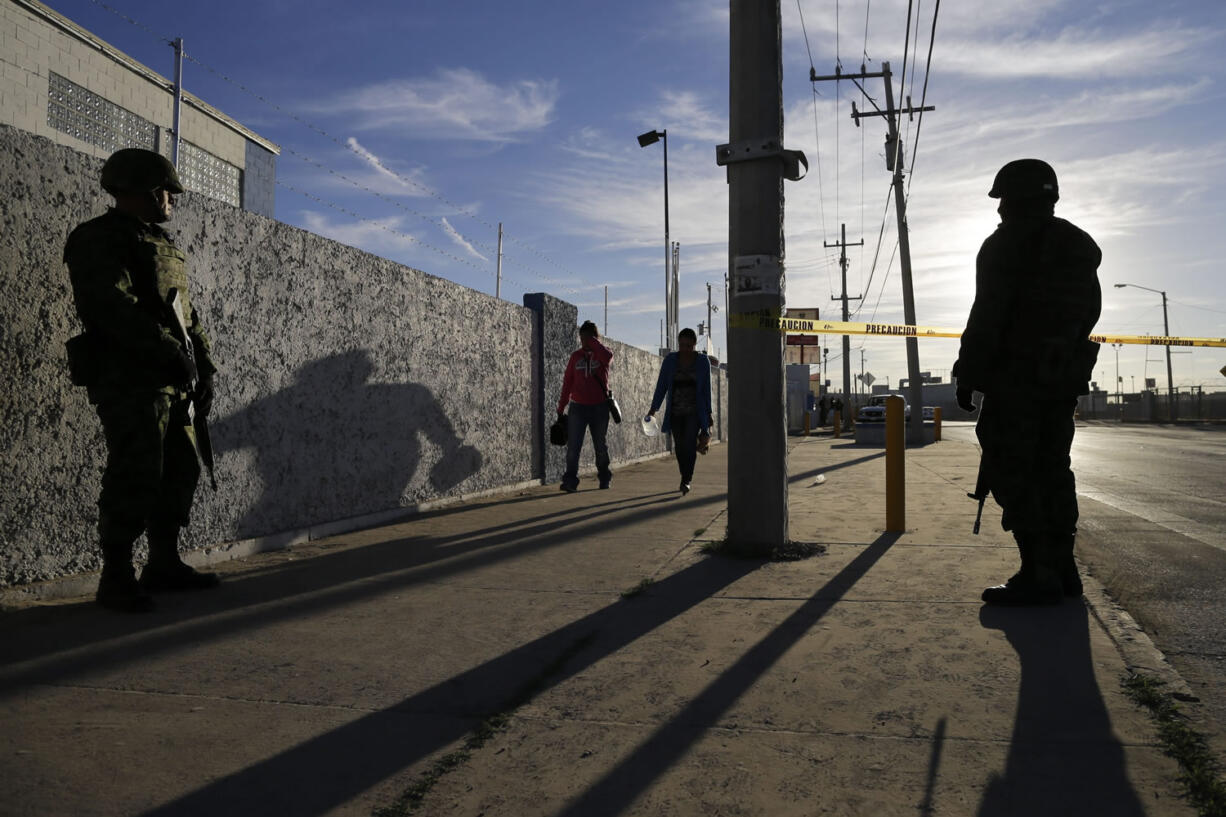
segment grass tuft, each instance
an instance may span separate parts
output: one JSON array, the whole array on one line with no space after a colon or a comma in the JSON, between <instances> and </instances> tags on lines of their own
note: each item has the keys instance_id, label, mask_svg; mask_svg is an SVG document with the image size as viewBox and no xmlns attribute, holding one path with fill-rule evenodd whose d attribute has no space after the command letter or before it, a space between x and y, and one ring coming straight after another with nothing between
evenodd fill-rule
<instances>
[{"instance_id":1,"label":"grass tuft","mask_svg":"<svg viewBox=\"0 0 1226 817\"><path fill-rule=\"evenodd\" d=\"M639 583L632 587L621 592L621 598L626 599L641 595L655 582L650 578L644 578Z\"/></svg>"},{"instance_id":2,"label":"grass tuft","mask_svg":"<svg viewBox=\"0 0 1226 817\"><path fill-rule=\"evenodd\" d=\"M1139 674L1132 674L1122 682L1125 692L1136 704L1149 710L1158 727L1159 738L1165 752L1179 763L1180 771L1179 778L1185 787L1188 798L1202 817L1226 817L1226 785L1221 778L1219 765L1209 749L1205 737L1191 727L1171 695L1163 689L1164 682L1150 676Z\"/></svg>"}]
</instances>

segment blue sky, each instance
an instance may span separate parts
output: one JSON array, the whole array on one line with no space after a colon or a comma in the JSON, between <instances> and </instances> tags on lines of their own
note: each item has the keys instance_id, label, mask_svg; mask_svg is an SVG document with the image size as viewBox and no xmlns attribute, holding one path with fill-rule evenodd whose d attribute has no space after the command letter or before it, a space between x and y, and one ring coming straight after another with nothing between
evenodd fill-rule
<instances>
[{"instance_id":1,"label":"blue sky","mask_svg":"<svg viewBox=\"0 0 1226 817\"><path fill-rule=\"evenodd\" d=\"M185 87L284 148L278 164L277 218L492 294L497 225L505 224L503 297L518 303L525 291L548 291L580 305L580 318L603 322L603 286L609 286L608 329L611 337L649 349L657 346L663 309L664 242L661 145L638 148L637 133L668 129L671 238L681 243L681 325L705 322L708 281L720 306L726 265L727 187L713 147L727 140L728 4L703 0L596 2L301 2L258 0L200 3L105 0L139 27L90 0L52 0L49 5L164 75L172 73L172 51L155 35L182 36L192 58L185 67ZM1000 164L1026 155L1046 158L1061 176L1062 200L1056 212L1090 232L1103 248L1104 311L1098 330L1128 334L1162 333L1161 296L1111 284L1125 282L1168 291L1172 335L1226 336L1226 296L1221 269L1226 253L1225 4L1209 0L997 0L989 4L946 1L937 19L925 116L913 158L917 122L905 122L908 167L915 159L908 212L919 324L961 327L972 301L974 253L998 222L987 190ZM786 187L787 302L838 317L837 253L825 248L846 222L848 239L866 244L850 251L849 292L866 296L854 320L903 321L893 208L882 217L889 190L880 119L853 126L850 103L868 108L851 83L820 83L816 100L808 78L810 54L819 74L888 60L900 81L908 7L904 0L783 2L785 144L807 152L810 176ZM853 338L853 364L893 383L906 371L903 343L895 338ZM1199 349L1174 355L1175 384L1224 388L1225 349ZM907 89L919 103L936 0L914 0ZM1126 389L1147 375L1166 385L1162 348L1127 346L1117 354ZM946 374L958 352L956 340L921 341L921 367ZM1108 347L1100 355L1098 380L1114 381L1116 353ZM842 377L838 338L828 338L835 381ZM881 101L881 80L870 80L865 89ZM726 348L719 315L713 345Z\"/></svg>"}]
</instances>

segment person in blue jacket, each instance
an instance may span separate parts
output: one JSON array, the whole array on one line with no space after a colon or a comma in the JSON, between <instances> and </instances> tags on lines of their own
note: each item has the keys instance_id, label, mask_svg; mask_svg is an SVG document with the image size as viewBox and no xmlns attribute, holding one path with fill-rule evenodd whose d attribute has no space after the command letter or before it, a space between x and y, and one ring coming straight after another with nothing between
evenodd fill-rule
<instances>
[{"instance_id":1,"label":"person in blue jacket","mask_svg":"<svg viewBox=\"0 0 1226 817\"><path fill-rule=\"evenodd\" d=\"M691 328L683 328L678 336L679 351L668 354L662 363L648 418L652 418L667 400L661 431L672 433L681 480L679 489L683 495L689 493L698 451L706 453L710 437L709 430L711 415L711 380L709 357L696 351L697 336Z\"/></svg>"}]
</instances>

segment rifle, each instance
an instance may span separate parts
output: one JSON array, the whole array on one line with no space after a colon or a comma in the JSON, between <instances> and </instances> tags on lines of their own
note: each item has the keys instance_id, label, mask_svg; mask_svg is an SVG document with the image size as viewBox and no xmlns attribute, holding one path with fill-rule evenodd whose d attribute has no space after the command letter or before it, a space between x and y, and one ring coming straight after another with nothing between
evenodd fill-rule
<instances>
[{"instance_id":1,"label":"rifle","mask_svg":"<svg viewBox=\"0 0 1226 817\"><path fill-rule=\"evenodd\" d=\"M980 534L981 518L985 501L990 492L990 488L988 484L988 476L986 472L984 453L981 450L981 457L978 470L975 492L966 494L969 498L978 500L978 509L972 533L976 535Z\"/></svg>"},{"instance_id":2,"label":"rifle","mask_svg":"<svg viewBox=\"0 0 1226 817\"><path fill-rule=\"evenodd\" d=\"M214 458L210 435L207 422L207 416L196 411L196 405L198 385L198 378L194 378L189 385L188 419L195 431L195 444L196 450L207 471L212 488L216 492L217 486L215 477ZM180 294L177 288L170 288L165 303L173 317L172 326L178 329L178 339L195 368L197 362L194 347L187 330L180 306Z\"/></svg>"}]
</instances>

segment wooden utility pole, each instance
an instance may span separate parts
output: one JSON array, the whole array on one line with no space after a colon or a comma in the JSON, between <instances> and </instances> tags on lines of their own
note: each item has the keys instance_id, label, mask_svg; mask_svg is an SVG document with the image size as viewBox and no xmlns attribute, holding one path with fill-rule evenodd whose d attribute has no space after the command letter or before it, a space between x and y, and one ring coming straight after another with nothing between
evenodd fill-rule
<instances>
[{"instance_id":1,"label":"wooden utility pole","mask_svg":"<svg viewBox=\"0 0 1226 817\"><path fill-rule=\"evenodd\" d=\"M916 317L908 230L906 218L906 198L904 189L904 153L897 127L897 115L936 110L933 106L913 107L908 96L906 108L895 108L890 64L883 61L881 72L866 72L862 64L860 73L844 74L836 68L836 74L818 77L812 68L810 74L810 82L847 79L853 81L878 77L883 78L885 87L886 108L868 112L858 111L852 102L852 117L858 127L862 117L883 116L887 121L886 156L887 169L893 172L893 186L898 226L900 265L903 290L905 324L916 326ZM918 343L915 335L908 335L905 340L907 353L909 397L912 408L910 423L914 441L923 440L922 383L918 353Z\"/></svg>"},{"instance_id":2,"label":"wooden utility pole","mask_svg":"<svg viewBox=\"0 0 1226 817\"><path fill-rule=\"evenodd\" d=\"M780 0L730 0L730 142L717 147L717 163L726 166L729 189L729 245L731 311L728 347L730 444L728 464L728 545L745 554L765 555L788 541L787 464L783 333L747 326L738 319L761 315L780 318L783 307L783 180L789 152L783 150L782 70Z\"/></svg>"},{"instance_id":3,"label":"wooden utility pole","mask_svg":"<svg viewBox=\"0 0 1226 817\"><path fill-rule=\"evenodd\" d=\"M841 224L841 242L829 243L824 242L824 247L840 247L840 266L842 273L842 296L830 299L842 302L842 320L847 323L850 318L848 300L861 300L863 296L849 296L847 290L847 278L848 260L845 249L849 246L863 246L863 240L849 245L846 241L846 224ZM843 394L849 410L852 406L850 347L850 336L842 335L843 361Z\"/></svg>"}]
</instances>

